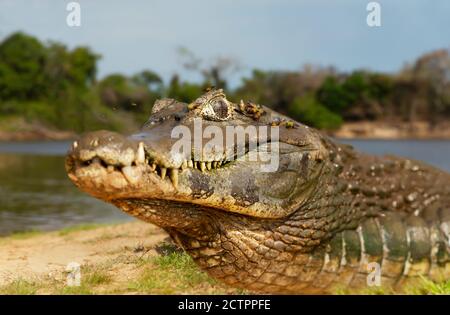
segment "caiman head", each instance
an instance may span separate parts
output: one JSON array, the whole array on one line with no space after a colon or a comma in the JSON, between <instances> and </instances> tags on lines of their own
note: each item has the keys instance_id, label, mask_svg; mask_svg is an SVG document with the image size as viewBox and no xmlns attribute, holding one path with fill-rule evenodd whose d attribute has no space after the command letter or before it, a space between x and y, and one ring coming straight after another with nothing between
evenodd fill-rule
<instances>
[{"instance_id":1,"label":"caiman head","mask_svg":"<svg viewBox=\"0 0 450 315\"><path fill-rule=\"evenodd\" d=\"M299 212L310 213L307 206L318 201L317 192L326 190L320 178L335 168L329 163L330 145L318 132L269 109L249 102L234 103L228 100L222 90L211 90L189 104L170 99L159 100L154 104L150 118L139 133L127 136L107 131L99 131L86 134L74 143L67 156L66 165L68 176L80 189L93 196L115 205L127 213L157 225L168 231L188 252L200 247L199 242L208 247L214 247L210 254L223 250L224 239L233 239L233 233L243 234L250 233L253 240L266 239L278 228L283 228L292 215ZM313 221L307 225L299 247L316 244L317 238L310 238L311 234L318 230Z\"/></svg>"},{"instance_id":2,"label":"caiman head","mask_svg":"<svg viewBox=\"0 0 450 315\"><path fill-rule=\"evenodd\" d=\"M187 208L193 207L232 214L239 214L260 218L276 219L285 217L297 209L311 197L311 193L317 186L322 164L328 153L316 131L289 119L265 107L250 103L235 104L227 100L222 90L211 90L189 105L170 99L158 100L153 107L150 118L139 133L127 136L107 131L90 132L74 142L66 160L66 169L71 180L82 190L100 199L120 206L123 210L136 212L135 207L156 203L168 207L164 217L170 218L170 205L181 204ZM174 222L166 227L177 226L181 218L173 217Z\"/></svg>"}]
</instances>

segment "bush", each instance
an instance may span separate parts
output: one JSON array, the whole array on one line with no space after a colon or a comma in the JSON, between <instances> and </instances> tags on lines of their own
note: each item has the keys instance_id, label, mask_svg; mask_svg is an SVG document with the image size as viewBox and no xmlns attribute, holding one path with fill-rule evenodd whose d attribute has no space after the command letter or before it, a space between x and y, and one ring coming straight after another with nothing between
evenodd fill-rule
<instances>
[{"instance_id":1,"label":"bush","mask_svg":"<svg viewBox=\"0 0 450 315\"><path fill-rule=\"evenodd\" d=\"M329 110L315 99L314 96L310 94L300 98L296 98L289 108L289 114L295 119L301 122L316 128L330 130L336 129L340 127L343 122L342 117L337 114L332 112Z\"/></svg>"},{"instance_id":2,"label":"bush","mask_svg":"<svg viewBox=\"0 0 450 315\"><path fill-rule=\"evenodd\" d=\"M180 82L178 76L174 76L171 80L166 92L167 97L175 99L179 101L189 103L193 101L200 96L203 92L204 87L198 84L184 82Z\"/></svg>"}]
</instances>

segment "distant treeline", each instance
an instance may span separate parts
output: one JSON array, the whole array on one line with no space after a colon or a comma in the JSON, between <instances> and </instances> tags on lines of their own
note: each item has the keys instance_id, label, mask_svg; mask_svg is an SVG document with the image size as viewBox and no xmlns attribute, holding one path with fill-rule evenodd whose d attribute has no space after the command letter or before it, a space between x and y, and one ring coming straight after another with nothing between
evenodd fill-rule
<instances>
[{"instance_id":1,"label":"distant treeline","mask_svg":"<svg viewBox=\"0 0 450 315\"><path fill-rule=\"evenodd\" d=\"M442 120L448 120L450 116L450 56L448 50L439 50L423 55L397 73L390 74L361 70L343 74L332 68L305 66L301 71L268 71L254 70L250 78L244 78L240 86L232 90L228 88L226 78L228 72L238 67L233 61L225 58L220 59L206 67L201 67L202 62L186 50L180 50L187 61L183 66L191 70L198 71L203 77L203 83L181 81L176 74L166 85L157 73L146 69L134 75L112 74L98 80L96 75L99 56L88 47L77 47L71 50L59 42L44 43L33 37L23 33L15 33L0 42L0 123L6 117L21 117L30 122L38 121L50 127L79 132L102 128L118 130L130 128L145 121L155 100L162 97L169 97L188 102L198 97L206 87L212 86L224 88L232 101L248 100L269 106L300 121L322 129L336 129L345 121L379 120L402 121L428 121L432 127Z\"/></svg>"}]
</instances>

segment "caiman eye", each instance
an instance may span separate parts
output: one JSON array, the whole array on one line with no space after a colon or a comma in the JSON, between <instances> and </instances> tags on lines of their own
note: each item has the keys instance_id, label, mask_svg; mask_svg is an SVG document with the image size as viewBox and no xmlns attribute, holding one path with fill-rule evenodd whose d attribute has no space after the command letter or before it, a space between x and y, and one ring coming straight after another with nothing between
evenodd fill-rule
<instances>
[{"instance_id":1,"label":"caiman eye","mask_svg":"<svg viewBox=\"0 0 450 315\"><path fill-rule=\"evenodd\" d=\"M213 109L213 110L218 118L226 119L228 116L228 104L223 100L218 100L214 102L211 105Z\"/></svg>"},{"instance_id":2,"label":"caiman eye","mask_svg":"<svg viewBox=\"0 0 450 315\"><path fill-rule=\"evenodd\" d=\"M230 118L231 114L231 107L227 101L223 99L215 99L217 100L213 100L202 109L202 115L205 119L217 121L224 121Z\"/></svg>"}]
</instances>

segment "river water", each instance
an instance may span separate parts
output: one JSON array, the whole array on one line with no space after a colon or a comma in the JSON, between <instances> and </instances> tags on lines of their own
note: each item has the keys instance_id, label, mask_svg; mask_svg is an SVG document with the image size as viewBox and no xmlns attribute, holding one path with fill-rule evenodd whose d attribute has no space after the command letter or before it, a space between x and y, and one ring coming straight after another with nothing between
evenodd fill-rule
<instances>
[{"instance_id":1,"label":"river water","mask_svg":"<svg viewBox=\"0 0 450 315\"><path fill-rule=\"evenodd\" d=\"M67 178L64 167L64 156L71 142L63 141L40 141L38 142L0 142L0 235L32 230L53 230L73 225L85 223L108 223L124 221L132 219L113 206L95 199L79 191ZM450 141L387 140L341 140L352 145L359 150L374 154L393 154L424 161L450 172Z\"/></svg>"}]
</instances>

